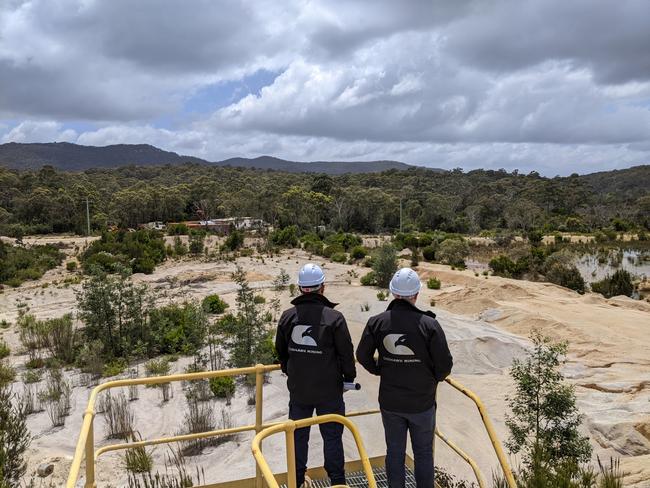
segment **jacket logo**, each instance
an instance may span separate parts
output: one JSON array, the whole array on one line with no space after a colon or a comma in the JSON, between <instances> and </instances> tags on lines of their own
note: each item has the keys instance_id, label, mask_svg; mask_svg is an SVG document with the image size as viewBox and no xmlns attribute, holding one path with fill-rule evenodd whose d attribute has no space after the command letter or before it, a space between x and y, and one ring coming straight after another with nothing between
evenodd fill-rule
<instances>
[{"instance_id":1,"label":"jacket logo","mask_svg":"<svg viewBox=\"0 0 650 488\"><path fill-rule=\"evenodd\" d=\"M406 344L406 334L389 334L384 337L383 341L383 345L388 353L395 355L415 355L412 349L409 348Z\"/></svg>"},{"instance_id":2,"label":"jacket logo","mask_svg":"<svg viewBox=\"0 0 650 488\"><path fill-rule=\"evenodd\" d=\"M295 344L299 345L316 347L317 345L315 338L310 335L313 331L313 326L307 325L296 325L293 329L291 335L291 339Z\"/></svg>"}]
</instances>

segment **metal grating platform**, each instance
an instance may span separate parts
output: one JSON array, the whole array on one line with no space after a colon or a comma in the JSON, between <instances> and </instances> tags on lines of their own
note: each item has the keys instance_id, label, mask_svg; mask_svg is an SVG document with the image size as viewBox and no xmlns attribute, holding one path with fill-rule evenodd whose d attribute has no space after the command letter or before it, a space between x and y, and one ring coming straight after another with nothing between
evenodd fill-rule
<instances>
[{"instance_id":1,"label":"metal grating platform","mask_svg":"<svg viewBox=\"0 0 650 488\"><path fill-rule=\"evenodd\" d=\"M367 480L364 471L358 471L354 472L346 472L346 481L348 486L352 488L368 488ZM388 485L385 468L383 467L374 467L373 471L378 488L388 488ZM407 465L406 468L406 479L405 488L415 488L416 484L413 472ZM328 478L324 479L316 479L311 481L310 488L325 488L331 486ZM281 488L287 488L286 485L281 485Z\"/></svg>"}]
</instances>

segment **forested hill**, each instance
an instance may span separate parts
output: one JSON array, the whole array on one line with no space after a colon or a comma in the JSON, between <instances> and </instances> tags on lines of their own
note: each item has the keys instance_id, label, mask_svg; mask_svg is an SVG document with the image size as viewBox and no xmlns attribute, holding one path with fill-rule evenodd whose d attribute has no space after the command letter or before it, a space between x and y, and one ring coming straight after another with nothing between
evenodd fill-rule
<instances>
[{"instance_id":1,"label":"forested hill","mask_svg":"<svg viewBox=\"0 0 650 488\"><path fill-rule=\"evenodd\" d=\"M39 169L46 164L65 171L80 171L92 168L110 168L129 165L149 166L153 165L176 164L191 162L208 164L208 162L195 157L178 155L177 153L165 151L150 145L144 144L131 145L127 144L112 145L103 147L79 145L65 142L53 143L8 143L0 145L0 165L14 169Z\"/></svg>"},{"instance_id":2,"label":"forested hill","mask_svg":"<svg viewBox=\"0 0 650 488\"><path fill-rule=\"evenodd\" d=\"M631 197L638 197L650 192L650 165L642 165L624 169L600 172L584 175L579 177L582 181L594 189L597 193L617 195L620 194L626 194Z\"/></svg>"},{"instance_id":3,"label":"forested hill","mask_svg":"<svg viewBox=\"0 0 650 488\"><path fill-rule=\"evenodd\" d=\"M96 168L114 168L133 165L140 166L150 166L170 164L177 165L189 162L208 165L242 167L297 173L301 172L334 174L379 172L391 169L406 169L412 166L394 161L335 162L321 161L308 163L289 161L268 156L261 156L253 159L243 158L233 158L216 162L210 162L196 157L180 155L145 144L130 145L126 144L112 145L101 147L63 143L9 143L0 145L0 166L18 170L37 169L47 165L66 171L80 171Z\"/></svg>"},{"instance_id":4,"label":"forested hill","mask_svg":"<svg viewBox=\"0 0 650 488\"><path fill-rule=\"evenodd\" d=\"M262 218L277 227L296 226L304 233L317 226L365 233L390 232L400 228L400 206L404 228L424 230L438 229L455 232L474 233L506 228L520 233L530 230L584 232L610 228L622 231L650 227L650 165L594 175L545 178L534 172L526 175L503 170L437 171L415 166L403 171L392 169L379 173L331 175L285 172L201 164L183 164L171 166L134 166L92 169L81 172L66 172L47 166L37 170L11 170L0 167L0 235L18 235L53 232L84 232L86 224L86 197L90 203L91 226L98 231L112 225L129 228L150 221L176 221L197 218L197 210L213 218L243 215Z\"/></svg>"},{"instance_id":5,"label":"forested hill","mask_svg":"<svg viewBox=\"0 0 650 488\"><path fill-rule=\"evenodd\" d=\"M311 173L321 173L333 175L339 175L347 173L369 173L380 172L391 169L403 170L413 167L407 164L395 161L384 161L342 162L323 161L307 162L294 162L268 156L263 156L251 159L245 158L231 158L214 164L221 166L230 166L273 170L294 173L308 172Z\"/></svg>"}]
</instances>

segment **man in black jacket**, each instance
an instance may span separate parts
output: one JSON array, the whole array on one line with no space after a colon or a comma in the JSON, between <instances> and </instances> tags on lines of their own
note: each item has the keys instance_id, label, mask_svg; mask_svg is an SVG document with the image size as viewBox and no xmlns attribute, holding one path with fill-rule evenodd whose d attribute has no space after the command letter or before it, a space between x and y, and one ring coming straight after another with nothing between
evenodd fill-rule
<instances>
[{"instance_id":1,"label":"man in black jacket","mask_svg":"<svg viewBox=\"0 0 650 488\"><path fill-rule=\"evenodd\" d=\"M395 298L389 305L386 311L369 319L357 349L356 356L360 364L372 374L380 376L379 400L387 447L386 466L389 488L403 488L405 484L405 455L407 430L410 434L415 464L416 488L432 488L434 481L433 452L433 440L435 425L435 400L437 384L450 374L453 362L444 333L432 312L419 310L415 305L421 285L417 273L409 268L402 268L392 277L390 289ZM375 351L379 351L378 361L374 357Z\"/></svg>"},{"instance_id":2,"label":"man in black jacket","mask_svg":"<svg viewBox=\"0 0 650 488\"><path fill-rule=\"evenodd\" d=\"M294 306L284 312L279 321L275 344L283 372L289 377L287 383L290 394L289 418L295 420L311 417L315 409L317 415L334 414L346 415L343 399L343 382L353 382L356 375L353 346L345 319L342 314L334 309L336 305L323 296L325 277L320 267L310 263L301 268L298 281L301 295L291 302ZM324 466L333 485L345 485L344 456L342 438L343 426L337 422L319 425L324 444ZM308 455L309 427L295 430L296 476L298 487L304 483Z\"/></svg>"}]
</instances>

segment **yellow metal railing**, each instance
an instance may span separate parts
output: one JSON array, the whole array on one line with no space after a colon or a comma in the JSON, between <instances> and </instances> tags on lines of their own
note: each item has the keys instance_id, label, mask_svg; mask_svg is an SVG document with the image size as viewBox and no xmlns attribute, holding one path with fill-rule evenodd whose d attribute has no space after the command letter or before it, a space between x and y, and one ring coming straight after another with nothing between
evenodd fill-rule
<instances>
[{"instance_id":1,"label":"yellow metal railing","mask_svg":"<svg viewBox=\"0 0 650 488\"><path fill-rule=\"evenodd\" d=\"M95 475L95 464L100 455L109 452L145 446L193 440L250 431L258 433L269 427L280 428L287 423L278 422L263 424L263 386L265 373L281 369L279 365L263 365L259 364L253 367L203 372L110 381L99 385L92 390L83 417L82 426L65 488L74 488L81 472L81 463L85 458L85 488L96 488ZM95 404L100 392L114 388L138 385L152 385L183 381L188 381L227 376L254 375L256 379L255 396L255 405L256 409L255 424L207 432L181 435L103 446L95 451L94 430ZM451 378L447 378L446 382L469 398L476 404L498 460L510 488L516 488L513 475L494 428L480 399L473 392ZM475 462L463 451L436 430L437 435L471 466L481 488L485 486L484 480ZM346 418L380 413L378 409L347 413ZM255 488L262 488L262 473L257 465L255 483ZM319 423L317 419L314 423Z\"/></svg>"},{"instance_id":2,"label":"yellow metal railing","mask_svg":"<svg viewBox=\"0 0 650 488\"><path fill-rule=\"evenodd\" d=\"M511 469L509 465L508 461L490 418L483 403L475 393L465 387L461 384L450 377L444 380L451 386L472 400L475 404L478 410L488 435L509 487L516 488L516 483Z\"/></svg>"},{"instance_id":3,"label":"yellow metal railing","mask_svg":"<svg viewBox=\"0 0 650 488\"><path fill-rule=\"evenodd\" d=\"M295 430L301 428L317 424L336 422L342 424L351 431L358 449L362 466L368 482L368 488L377 488L371 464L357 427L348 418L335 414L328 414L294 421L290 420L264 429L255 436L252 443L252 452L256 462L269 488L280 488L262 452L262 440L269 436L284 431L286 438L287 472L288 488L297 488L294 434Z\"/></svg>"}]
</instances>

